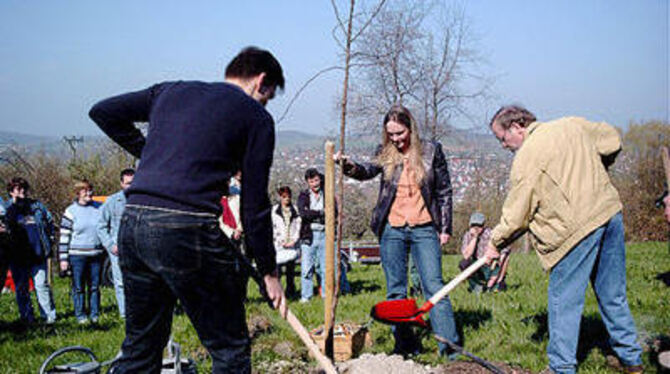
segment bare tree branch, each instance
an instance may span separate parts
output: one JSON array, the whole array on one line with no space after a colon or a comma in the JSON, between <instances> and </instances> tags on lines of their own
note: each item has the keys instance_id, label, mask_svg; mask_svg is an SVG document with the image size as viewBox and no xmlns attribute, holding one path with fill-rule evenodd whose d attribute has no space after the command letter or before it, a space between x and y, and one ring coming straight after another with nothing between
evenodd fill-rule
<instances>
[{"instance_id":1,"label":"bare tree branch","mask_svg":"<svg viewBox=\"0 0 670 374\"><path fill-rule=\"evenodd\" d=\"M341 70L344 68L337 66L332 66L321 70L315 74L310 78L302 85L291 99L287 105L284 111L277 121L278 126L284 119L288 113L290 109L299 96L309 84L323 74L330 71L335 70Z\"/></svg>"}]
</instances>

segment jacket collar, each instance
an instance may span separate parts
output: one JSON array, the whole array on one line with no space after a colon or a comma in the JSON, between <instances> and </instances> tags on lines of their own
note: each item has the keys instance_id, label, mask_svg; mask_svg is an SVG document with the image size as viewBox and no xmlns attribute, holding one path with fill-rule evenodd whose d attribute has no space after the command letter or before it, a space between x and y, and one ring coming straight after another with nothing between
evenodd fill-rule
<instances>
[{"instance_id":1,"label":"jacket collar","mask_svg":"<svg viewBox=\"0 0 670 374\"><path fill-rule=\"evenodd\" d=\"M532 122L527 128L527 135L529 136L543 123L535 121L537 122Z\"/></svg>"},{"instance_id":2,"label":"jacket collar","mask_svg":"<svg viewBox=\"0 0 670 374\"><path fill-rule=\"evenodd\" d=\"M297 218L298 214L296 210L293 205L292 203L289 207L291 214L291 220ZM283 217L281 203L279 203L276 208L274 212L276 214L282 217Z\"/></svg>"}]
</instances>

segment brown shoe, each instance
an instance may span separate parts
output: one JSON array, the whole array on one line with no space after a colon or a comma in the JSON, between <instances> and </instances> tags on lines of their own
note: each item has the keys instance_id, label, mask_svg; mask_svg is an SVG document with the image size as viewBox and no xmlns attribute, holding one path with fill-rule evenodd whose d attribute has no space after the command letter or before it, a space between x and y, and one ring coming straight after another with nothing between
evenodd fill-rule
<instances>
[{"instance_id":1,"label":"brown shoe","mask_svg":"<svg viewBox=\"0 0 670 374\"><path fill-rule=\"evenodd\" d=\"M636 365L632 366L625 366L623 370L625 372L623 373L632 374L641 374L644 372L643 367L642 365Z\"/></svg>"},{"instance_id":2,"label":"brown shoe","mask_svg":"<svg viewBox=\"0 0 670 374\"><path fill-rule=\"evenodd\" d=\"M623 373L630 374L640 374L644 372L642 365L624 366L620 361L615 355L610 354L606 356L606 361L608 366Z\"/></svg>"}]
</instances>

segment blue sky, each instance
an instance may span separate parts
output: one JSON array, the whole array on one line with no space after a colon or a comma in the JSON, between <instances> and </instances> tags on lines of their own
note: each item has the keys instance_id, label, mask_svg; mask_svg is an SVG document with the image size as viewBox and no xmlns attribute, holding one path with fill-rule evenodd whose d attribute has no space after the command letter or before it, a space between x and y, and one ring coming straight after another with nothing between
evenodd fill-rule
<instances>
[{"instance_id":1,"label":"blue sky","mask_svg":"<svg viewBox=\"0 0 670 374\"><path fill-rule=\"evenodd\" d=\"M272 51L283 65L287 80L286 92L268 105L268 109L278 118L299 87L317 71L339 63L339 50L331 36L335 21L329 1L270 1L250 0L243 2L204 1L31 1L3 0L0 5L0 130L49 135L92 135L101 134L87 116L88 108L98 100L116 94L143 88L159 81L179 79L213 81L222 81L225 64L244 46L257 45ZM656 119L669 120L668 2L664 0L514 1L472 0L465 3L466 13L478 37L477 47L486 58L486 71L497 78L491 102L471 109L483 124L499 105L512 102L525 104L543 120L565 115L578 115L623 126L629 122ZM308 86L279 127L322 134L338 125L335 102L342 83L342 74L333 71Z\"/></svg>"}]
</instances>

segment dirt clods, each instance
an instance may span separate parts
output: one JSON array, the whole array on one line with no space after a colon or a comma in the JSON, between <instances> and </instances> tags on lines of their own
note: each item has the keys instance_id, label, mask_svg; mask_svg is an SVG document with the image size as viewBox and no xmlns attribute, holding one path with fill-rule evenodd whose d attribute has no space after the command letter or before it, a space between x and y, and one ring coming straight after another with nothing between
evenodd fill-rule
<instances>
[{"instance_id":1,"label":"dirt clods","mask_svg":"<svg viewBox=\"0 0 670 374\"><path fill-rule=\"evenodd\" d=\"M410 360L404 360L402 356L398 355L393 355L389 356L384 354L363 354L360 357L338 364L338 371L342 374L376 374L380 373L387 374L402 374L406 373L423 374L436 374L441 372L432 367L420 364Z\"/></svg>"},{"instance_id":2,"label":"dirt clods","mask_svg":"<svg viewBox=\"0 0 670 374\"><path fill-rule=\"evenodd\" d=\"M357 358L337 365L339 374L403 374L407 373L418 374L490 374L490 371L476 363L468 361L456 361L433 367L429 365L425 365L409 360L404 360L402 356L396 355L389 356L384 354L364 354ZM513 368L506 364L494 363L494 365L507 374L530 374L530 372L522 369Z\"/></svg>"},{"instance_id":3,"label":"dirt clods","mask_svg":"<svg viewBox=\"0 0 670 374\"><path fill-rule=\"evenodd\" d=\"M271 321L267 318L261 315L254 315L249 317L247 321L247 326L249 333L249 337L252 339L261 334L269 331L272 325Z\"/></svg>"}]
</instances>

